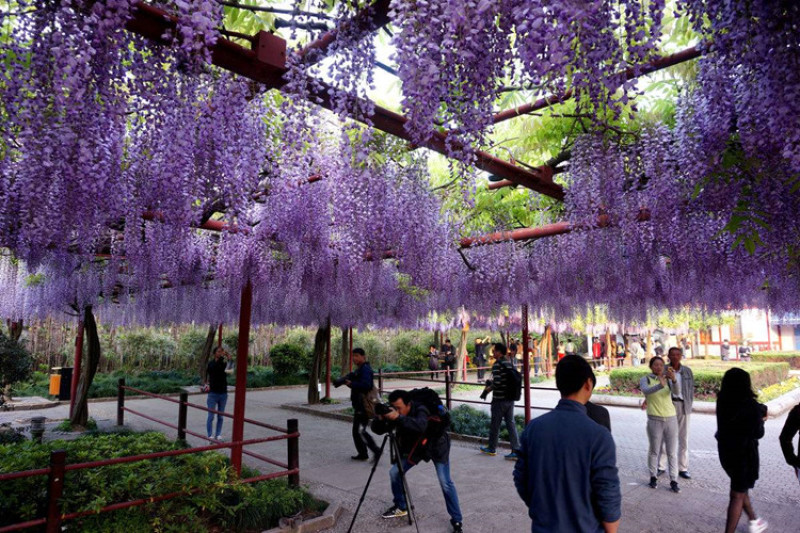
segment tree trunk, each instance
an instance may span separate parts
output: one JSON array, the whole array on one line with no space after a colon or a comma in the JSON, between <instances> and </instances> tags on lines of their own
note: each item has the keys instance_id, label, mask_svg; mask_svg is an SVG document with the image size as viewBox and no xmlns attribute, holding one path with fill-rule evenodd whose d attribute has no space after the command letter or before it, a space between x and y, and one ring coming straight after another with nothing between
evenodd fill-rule
<instances>
[{"instance_id":1,"label":"tree trunk","mask_svg":"<svg viewBox=\"0 0 800 533\"><path fill-rule=\"evenodd\" d=\"M342 339L340 359L340 376L346 375L349 371L350 350L349 345L349 328L345 327L342 327Z\"/></svg>"},{"instance_id":2,"label":"tree trunk","mask_svg":"<svg viewBox=\"0 0 800 533\"><path fill-rule=\"evenodd\" d=\"M217 324L211 323L208 330L206 340L197 361L199 374L201 378L201 383L205 383L207 380L207 368L209 360L210 359L218 326Z\"/></svg>"},{"instance_id":3,"label":"tree trunk","mask_svg":"<svg viewBox=\"0 0 800 533\"><path fill-rule=\"evenodd\" d=\"M86 306L84 310L84 316L83 320L85 333L87 342L86 355L82 360L81 373L77 387L73 413L71 414L70 423L74 426L85 427L88 420L88 392L96 373L100 358L101 352L101 348L98 333L98 328L92 310L92 306Z\"/></svg>"},{"instance_id":4,"label":"tree trunk","mask_svg":"<svg viewBox=\"0 0 800 533\"><path fill-rule=\"evenodd\" d=\"M313 356L313 359L309 375L308 394L308 404L316 404L320 403L319 379L322 372L322 365L326 355L327 340L330 327L330 318L325 323L320 325L315 336Z\"/></svg>"},{"instance_id":5,"label":"tree trunk","mask_svg":"<svg viewBox=\"0 0 800 533\"><path fill-rule=\"evenodd\" d=\"M466 364L465 362L468 354L467 347L467 330L462 328L461 334L459 350L458 350L456 362L456 372L453 376L454 380L460 373L462 381L467 381L466 368Z\"/></svg>"}]
</instances>

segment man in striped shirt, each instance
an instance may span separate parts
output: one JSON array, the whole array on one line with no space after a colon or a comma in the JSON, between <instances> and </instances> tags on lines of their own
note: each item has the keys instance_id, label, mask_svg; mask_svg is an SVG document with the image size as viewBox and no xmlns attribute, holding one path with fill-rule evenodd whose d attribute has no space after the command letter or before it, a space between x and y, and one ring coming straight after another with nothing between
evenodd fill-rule
<instances>
[{"instance_id":1,"label":"man in striped shirt","mask_svg":"<svg viewBox=\"0 0 800 533\"><path fill-rule=\"evenodd\" d=\"M491 422L488 446L479 448L481 452L491 456L495 456L501 421L505 421L513 451L504 457L510 460L517 460L517 452L520 446L519 439L514 420L514 400L510 392L513 368L507 357L507 349L504 343L495 343L492 348L495 361L492 367L492 378L481 396L484 400L488 392L492 392L491 413Z\"/></svg>"}]
</instances>

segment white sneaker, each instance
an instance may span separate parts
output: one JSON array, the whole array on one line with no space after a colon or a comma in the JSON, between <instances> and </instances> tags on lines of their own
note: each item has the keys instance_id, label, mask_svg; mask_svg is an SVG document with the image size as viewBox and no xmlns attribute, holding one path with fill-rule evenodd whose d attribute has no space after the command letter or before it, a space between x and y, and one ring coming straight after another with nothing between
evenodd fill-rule
<instances>
[{"instance_id":1,"label":"white sneaker","mask_svg":"<svg viewBox=\"0 0 800 533\"><path fill-rule=\"evenodd\" d=\"M760 533L767 530L768 526L768 522L760 517L755 520L749 520L749 533Z\"/></svg>"}]
</instances>

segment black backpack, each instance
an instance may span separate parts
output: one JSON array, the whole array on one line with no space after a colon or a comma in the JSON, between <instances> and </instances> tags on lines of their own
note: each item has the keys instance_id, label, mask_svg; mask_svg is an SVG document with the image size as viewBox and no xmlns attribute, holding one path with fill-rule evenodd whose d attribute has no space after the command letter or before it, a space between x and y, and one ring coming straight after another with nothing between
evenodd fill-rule
<instances>
[{"instance_id":1,"label":"black backpack","mask_svg":"<svg viewBox=\"0 0 800 533\"><path fill-rule=\"evenodd\" d=\"M414 389L408 391L412 402L418 405L424 405L429 413L429 422L434 422L434 424L429 424L429 426L435 425L443 431L450 426L450 416L449 412L442 402L438 394L427 386L422 388Z\"/></svg>"},{"instance_id":2,"label":"black backpack","mask_svg":"<svg viewBox=\"0 0 800 533\"><path fill-rule=\"evenodd\" d=\"M508 383L508 398L505 399L516 401L520 400L522 391L522 374L511 365L507 367L509 380Z\"/></svg>"}]
</instances>

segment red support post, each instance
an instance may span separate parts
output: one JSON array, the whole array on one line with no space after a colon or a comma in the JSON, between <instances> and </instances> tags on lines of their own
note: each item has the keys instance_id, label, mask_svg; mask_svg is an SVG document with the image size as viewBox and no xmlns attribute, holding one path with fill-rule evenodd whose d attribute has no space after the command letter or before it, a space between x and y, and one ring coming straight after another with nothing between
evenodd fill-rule
<instances>
[{"instance_id":1,"label":"red support post","mask_svg":"<svg viewBox=\"0 0 800 533\"><path fill-rule=\"evenodd\" d=\"M330 401L331 383L331 329L330 321L328 321L328 329L326 345L326 374L325 399Z\"/></svg>"},{"instance_id":2,"label":"red support post","mask_svg":"<svg viewBox=\"0 0 800 533\"><path fill-rule=\"evenodd\" d=\"M59 533L61 530L61 513L59 509L59 501L62 496L64 483L66 451L62 450L57 450L50 453L50 469L48 477L48 495L47 520L45 529L47 533Z\"/></svg>"},{"instance_id":3,"label":"red support post","mask_svg":"<svg viewBox=\"0 0 800 533\"><path fill-rule=\"evenodd\" d=\"M530 359L528 349L529 338L528 323L528 304L522 306L522 344L521 348L523 352L523 387L525 414L525 424L527 425L531 419L530 377Z\"/></svg>"},{"instance_id":4,"label":"red support post","mask_svg":"<svg viewBox=\"0 0 800 533\"><path fill-rule=\"evenodd\" d=\"M72 416L74 409L78 383L81 370L82 359L83 339L84 328L82 319L78 321L78 329L76 334L74 360L72 377L70 389L70 407L69 411L70 417Z\"/></svg>"},{"instance_id":5,"label":"red support post","mask_svg":"<svg viewBox=\"0 0 800 533\"><path fill-rule=\"evenodd\" d=\"M125 379L120 377L118 381L117 416L117 425L120 426L124 425L124 415L125 409L124 405L125 403Z\"/></svg>"},{"instance_id":6,"label":"red support post","mask_svg":"<svg viewBox=\"0 0 800 533\"><path fill-rule=\"evenodd\" d=\"M288 457L288 469L291 470L299 469L299 437L289 437L287 445ZM298 419L287 419L287 430L289 434L298 433ZM292 487L299 487L299 474L295 473L288 476L288 484Z\"/></svg>"},{"instance_id":7,"label":"red support post","mask_svg":"<svg viewBox=\"0 0 800 533\"><path fill-rule=\"evenodd\" d=\"M223 337L223 325L224 324L220 323L218 329L218 347L222 347Z\"/></svg>"},{"instance_id":8,"label":"red support post","mask_svg":"<svg viewBox=\"0 0 800 533\"><path fill-rule=\"evenodd\" d=\"M352 327L350 327L349 329L348 327L349 343L349 371L352 372L353 362L353 338Z\"/></svg>"},{"instance_id":9,"label":"red support post","mask_svg":"<svg viewBox=\"0 0 800 533\"><path fill-rule=\"evenodd\" d=\"M243 439L246 398L246 386L249 340L253 293L251 281L249 279L241 291L236 370L236 381L233 418L232 441L239 444L234 444L231 449L231 462L237 475L241 475L242 459L242 447L241 443Z\"/></svg>"}]
</instances>

